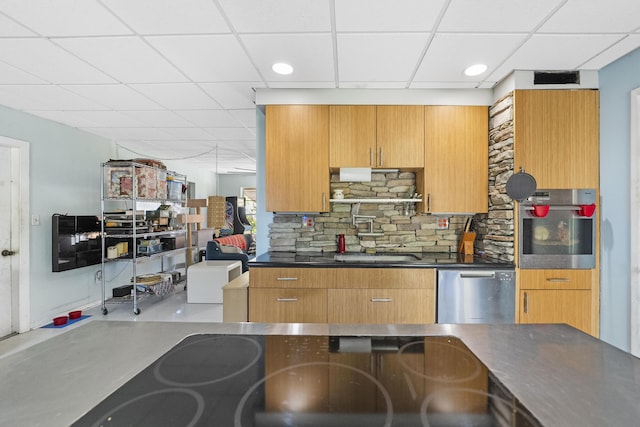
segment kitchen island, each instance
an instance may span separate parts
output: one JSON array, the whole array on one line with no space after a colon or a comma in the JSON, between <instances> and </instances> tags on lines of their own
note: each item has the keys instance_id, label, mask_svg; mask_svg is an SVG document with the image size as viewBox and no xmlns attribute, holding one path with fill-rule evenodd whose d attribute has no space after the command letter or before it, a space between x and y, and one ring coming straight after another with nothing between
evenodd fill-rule
<instances>
[{"instance_id":1,"label":"kitchen island","mask_svg":"<svg viewBox=\"0 0 640 427\"><path fill-rule=\"evenodd\" d=\"M457 336L492 374L542 426L635 426L640 416L640 359L566 325L334 325L300 324L226 324L100 321L96 320L27 349L0 359L0 380L3 385L0 395L0 425L31 425L66 426L73 423L188 336L196 334L271 336L322 336L345 337L375 336L386 337L419 336L429 337Z\"/></svg>"}]
</instances>

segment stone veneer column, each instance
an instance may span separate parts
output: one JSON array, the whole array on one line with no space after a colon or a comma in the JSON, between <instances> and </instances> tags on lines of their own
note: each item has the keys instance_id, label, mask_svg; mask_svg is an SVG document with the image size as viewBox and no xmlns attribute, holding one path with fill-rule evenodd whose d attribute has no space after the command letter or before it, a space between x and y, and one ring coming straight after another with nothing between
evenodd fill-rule
<instances>
[{"instance_id":1,"label":"stone veneer column","mask_svg":"<svg viewBox=\"0 0 640 427\"><path fill-rule=\"evenodd\" d=\"M509 93L494 104L489 111L490 118L489 127L489 208L488 215L483 215L479 222L478 229L482 243L482 249L487 256L507 261L514 261L515 257L514 242L514 202L506 193L506 181L514 174L514 134L513 111L513 93Z\"/></svg>"}]
</instances>

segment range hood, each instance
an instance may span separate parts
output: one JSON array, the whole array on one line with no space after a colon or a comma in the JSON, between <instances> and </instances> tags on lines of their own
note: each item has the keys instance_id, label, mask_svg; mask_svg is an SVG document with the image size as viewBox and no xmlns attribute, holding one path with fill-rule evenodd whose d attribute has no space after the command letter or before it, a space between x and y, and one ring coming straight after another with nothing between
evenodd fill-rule
<instances>
[{"instance_id":1,"label":"range hood","mask_svg":"<svg viewBox=\"0 0 640 427\"><path fill-rule=\"evenodd\" d=\"M340 168L340 173L339 182L371 182L371 173L383 173L398 172L400 169L383 169L361 168Z\"/></svg>"}]
</instances>

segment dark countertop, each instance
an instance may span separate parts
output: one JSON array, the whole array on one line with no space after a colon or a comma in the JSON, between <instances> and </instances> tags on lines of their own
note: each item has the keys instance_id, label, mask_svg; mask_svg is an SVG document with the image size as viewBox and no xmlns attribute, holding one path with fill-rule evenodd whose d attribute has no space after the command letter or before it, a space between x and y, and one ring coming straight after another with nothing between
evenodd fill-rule
<instances>
[{"instance_id":1,"label":"dark countertop","mask_svg":"<svg viewBox=\"0 0 640 427\"><path fill-rule=\"evenodd\" d=\"M307 254L292 252L275 252L262 254L249 261L249 267L302 267L325 268L432 268L452 268L511 269L515 267L514 263L490 258L472 255L465 255L454 253L409 253L416 257L416 261L377 261L373 262L341 261L334 260L335 253L311 253ZM401 255L408 254L395 252L394 255ZM359 253L346 253L350 255Z\"/></svg>"},{"instance_id":2,"label":"dark countertop","mask_svg":"<svg viewBox=\"0 0 640 427\"><path fill-rule=\"evenodd\" d=\"M510 392L545 426L636 426L640 416L640 359L566 325L355 325L141 322L124 322L95 320L27 349L0 358L0 425L32 425L67 426L190 334L294 335L379 336L433 336L452 335L460 338Z\"/></svg>"}]
</instances>

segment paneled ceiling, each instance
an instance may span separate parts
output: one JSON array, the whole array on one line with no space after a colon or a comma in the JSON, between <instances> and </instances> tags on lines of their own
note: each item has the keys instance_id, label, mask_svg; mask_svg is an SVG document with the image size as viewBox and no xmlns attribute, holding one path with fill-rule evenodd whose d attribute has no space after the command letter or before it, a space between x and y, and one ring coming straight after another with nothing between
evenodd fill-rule
<instances>
[{"instance_id":1,"label":"paneled ceiling","mask_svg":"<svg viewBox=\"0 0 640 427\"><path fill-rule=\"evenodd\" d=\"M241 173L256 169L254 88L491 88L513 70L597 70L640 46L640 2L636 0L217 0L0 0L0 104L106 137L142 156L164 160L187 159L194 166L225 173ZM465 77L463 70L474 63L485 63L489 69L477 77ZM292 64L294 73L282 77L270 68L275 61Z\"/></svg>"}]
</instances>

